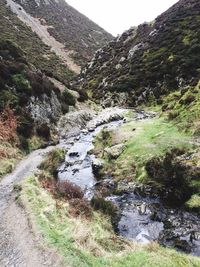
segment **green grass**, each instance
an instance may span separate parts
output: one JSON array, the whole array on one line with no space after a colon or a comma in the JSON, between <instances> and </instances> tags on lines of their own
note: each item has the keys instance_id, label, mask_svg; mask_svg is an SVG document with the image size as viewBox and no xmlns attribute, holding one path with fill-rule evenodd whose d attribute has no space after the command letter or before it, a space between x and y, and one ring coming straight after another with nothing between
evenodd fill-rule
<instances>
[{"instance_id":1,"label":"green grass","mask_svg":"<svg viewBox=\"0 0 200 267\"><path fill-rule=\"evenodd\" d=\"M191 199L185 204L191 209L199 209L200 211L200 195L196 194L191 197Z\"/></svg>"},{"instance_id":2,"label":"green grass","mask_svg":"<svg viewBox=\"0 0 200 267\"><path fill-rule=\"evenodd\" d=\"M41 164L39 168L42 170L49 172L49 174L54 175L57 173L57 169L62 162L64 161L65 157L65 153L64 149L57 148L48 153L47 157L46 158Z\"/></svg>"},{"instance_id":3,"label":"green grass","mask_svg":"<svg viewBox=\"0 0 200 267\"><path fill-rule=\"evenodd\" d=\"M0 179L5 175L12 172L14 169L17 163L22 157L23 156L21 151L14 145L7 142L1 142L0 147Z\"/></svg>"},{"instance_id":4,"label":"green grass","mask_svg":"<svg viewBox=\"0 0 200 267\"><path fill-rule=\"evenodd\" d=\"M79 217L75 218L69 215L69 207L68 203L62 202L57 203L48 192L41 187L36 177L31 177L22 183L22 190L17 201L21 201L28 212L31 221L44 239L41 243L45 242L49 246L56 249L57 253L63 257L66 266L77 267L120 267L124 266L139 267L153 267L158 266L163 267L196 267L200 266L200 262L197 258L178 253L172 250L162 248L155 243L147 247L142 247L136 244L128 242L116 236L113 231L108 218L101 214L95 212L92 219L88 220Z\"/></svg>"},{"instance_id":5,"label":"green grass","mask_svg":"<svg viewBox=\"0 0 200 267\"><path fill-rule=\"evenodd\" d=\"M168 96L163 99L164 104L163 106L164 114L167 114L169 119L173 121L180 129L190 132L192 134L199 136L200 134L200 124L199 120L200 116L200 81L196 86L177 91L170 94Z\"/></svg>"},{"instance_id":6,"label":"green grass","mask_svg":"<svg viewBox=\"0 0 200 267\"><path fill-rule=\"evenodd\" d=\"M146 178L145 165L146 162L153 157L157 156L161 156L173 148L178 148L189 149L193 147L189 142L191 138L190 136L178 130L178 128L163 118L155 118L136 122L132 121L124 125L116 131L112 133L114 142L116 140L115 136L119 139L119 143L124 142L126 143L126 149L118 159L114 161L109 161L105 158L105 171L111 171L117 179L126 179L131 180L136 179L142 181ZM102 150L103 145L99 142L99 138L96 146L98 151ZM124 134L125 132L127 137L121 138Z\"/></svg>"}]
</instances>

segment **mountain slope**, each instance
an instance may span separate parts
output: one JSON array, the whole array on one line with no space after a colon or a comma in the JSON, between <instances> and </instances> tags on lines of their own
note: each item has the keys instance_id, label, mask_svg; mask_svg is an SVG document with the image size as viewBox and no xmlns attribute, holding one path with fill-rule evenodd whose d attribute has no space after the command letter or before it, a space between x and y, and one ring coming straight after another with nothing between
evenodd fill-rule
<instances>
[{"instance_id":1,"label":"mountain slope","mask_svg":"<svg viewBox=\"0 0 200 267\"><path fill-rule=\"evenodd\" d=\"M18 4L29 14L37 20L47 31L50 35L63 45L63 51L66 50L69 56L73 60L79 65L84 65L86 61L90 60L96 50L104 45L113 38L112 36L100 27L69 5L67 4L65 0L57 0L59 1L51 0L25 0L27 1L19 0L13 0Z\"/></svg>"},{"instance_id":2,"label":"mountain slope","mask_svg":"<svg viewBox=\"0 0 200 267\"><path fill-rule=\"evenodd\" d=\"M96 53L92 61L83 69L78 82L79 86L89 92L89 95L98 100L106 106L120 104L136 105L154 99L159 99L163 94L167 94L171 91L187 85L196 85L200 77L200 64L199 60L200 54L200 4L199 0L181 0L160 16L153 22L149 24L145 23L136 28L132 28L105 46Z\"/></svg>"},{"instance_id":3,"label":"mountain slope","mask_svg":"<svg viewBox=\"0 0 200 267\"><path fill-rule=\"evenodd\" d=\"M90 58L94 50L113 37L95 24L65 3L65 1L24 1L2 0L0 3L0 108L0 122L8 128L4 116L5 111L11 109L18 121L17 130L16 134L20 139L19 145L25 146L26 150L32 150L27 141L36 135L48 142L52 137L52 130L61 115L69 111L69 105L74 106L77 99L81 97L81 94L68 90L71 81L76 73L80 72L80 60L77 64L71 55L80 52L80 58ZM2 138L7 140L4 135ZM73 16L72 20L68 19Z\"/></svg>"},{"instance_id":4,"label":"mountain slope","mask_svg":"<svg viewBox=\"0 0 200 267\"><path fill-rule=\"evenodd\" d=\"M18 46L22 48L26 55L27 61L33 65L38 69L43 72L47 74L48 76L53 77L67 84L74 74L69 68L67 68L62 59L59 58L55 53L51 51L50 47L44 44L40 38L27 26L6 6L6 0L2 0L0 3L0 40L2 41L9 40L13 42Z\"/></svg>"}]
</instances>

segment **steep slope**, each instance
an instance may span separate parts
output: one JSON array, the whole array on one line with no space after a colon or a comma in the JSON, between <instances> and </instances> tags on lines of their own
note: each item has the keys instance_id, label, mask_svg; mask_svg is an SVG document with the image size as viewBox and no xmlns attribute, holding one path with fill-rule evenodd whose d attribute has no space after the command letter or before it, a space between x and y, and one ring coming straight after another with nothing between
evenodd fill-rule
<instances>
[{"instance_id":1,"label":"steep slope","mask_svg":"<svg viewBox=\"0 0 200 267\"><path fill-rule=\"evenodd\" d=\"M66 84L70 81L74 74L69 68L67 68L62 59L57 56L54 52L52 52L50 47L44 44L40 38L32 31L30 27L26 26L6 5L6 0L2 0L0 3L0 40L2 41L9 40L13 42L18 46L23 49L26 55L27 61L33 65L38 69L43 72L47 74L48 76L53 77L61 81Z\"/></svg>"},{"instance_id":2,"label":"steep slope","mask_svg":"<svg viewBox=\"0 0 200 267\"><path fill-rule=\"evenodd\" d=\"M39 28L43 27L43 29L59 43L63 45L62 49L62 53L66 53L69 59L71 58L71 61L75 61L78 66L83 65L87 61L91 59L93 55L96 50L104 45L113 38L112 36L100 27L69 5L67 4L65 0L36 0L16 0L12 1L10 0L7 2L15 2L21 6L22 8L20 13L19 8L15 12L19 13L20 18L24 19L24 11L31 15L34 22L40 24ZM58 43L53 45L53 47L58 46ZM30 26L30 19L28 23Z\"/></svg>"},{"instance_id":3,"label":"steep slope","mask_svg":"<svg viewBox=\"0 0 200 267\"><path fill-rule=\"evenodd\" d=\"M38 135L48 142L51 138L51 130L55 129L53 126L62 114L68 112L68 105L75 105L75 99L68 89L64 89L62 93L49 79L45 74L28 63L26 56L19 46L10 41L6 40L4 41L0 41L0 70L1 68L0 77L0 119L2 122L4 128L8 124L7 115L2 115L5 110L9 109L13 110L18 122L17 129L18 136L20 137L23 144L25 145L24 141L30 138L34 135ZM1 127L0 135L2 140L8 140L5 135L2 134L2 129Z\"/></svg>"},{"instance_id":4,"label":"steep slope","mask_svg":"<svg viewBox=\"0 0 200 267\"><path fill-rule=\"evenodd\" d=\"M51 133L60 116L64 113L68 112L69 105L74 106L77 98L81 98L81 94L68 90L71 81L76 73L80 71L79 60L77 64L72 56L78 53L82 59L89 59L96 48L97 48L112 37L84 16L66 4L65 1L24 1L2 0L0 3L0 113L0 121L5 129L9 128L6 121L5 110L11 113L17 121L17 134L20 140L18 144L29 150L42 143L35 142L33 145L28 143L29 139L36 135L48 142L52 137ZM8 139L2 134L0 137L4 141Z\"/></svg>"},{"instance_id":5,"label":"steep slope","mask_svg":"<svg viewBox=\"0 0 200 267\"><path fill-rule=\"evenodd\" d=\"M101 49L97 51L91 62L83 69L78 82L79 86L89 92L89 95L98 100L106 106L120 104L136 105L154 99L159 99L163 94L167 94L171 91L190 85L196 85L200 77L200 64L199 60L200 54L200 4L199 0L181 0L163 14L157 17L155 21L149 24L145 23L135 28L130 29Z\"/></svg>"}]
</instances>

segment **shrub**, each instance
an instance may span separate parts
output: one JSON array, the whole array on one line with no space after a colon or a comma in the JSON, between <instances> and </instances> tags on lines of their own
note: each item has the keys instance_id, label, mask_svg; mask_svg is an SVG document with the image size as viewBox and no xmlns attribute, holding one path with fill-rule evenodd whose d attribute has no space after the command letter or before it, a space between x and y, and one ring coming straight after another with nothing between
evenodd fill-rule
<instances>
[{"instance_id":1,"label":"shrub","mask_svg":"<svg viewBox=\"0 0 200 267\"><path fill-rule=\"evenodd\" d=\"M5 55L5 51L8 51L10 56L11 56L15 59L24 59L24 53L20 47L15 43L10 40L6 39L8 40L1 40L0 43L0 56Z\"/></svg>"},{"instance_id":2,"label":"shrub","mask_svg":"<svg viewBox=\"0 0 200 267\"><path fill-rule=\"evenodd\" d=\"M56 178L57 174L57 169L62 162L64 161L65 157L65 151L62 149L54 149L53 151L49 152L49 153L46 159L40 164L39 168L48 172Z\"/></svg>"},{"instance_id":3,"label":"shrub","mask_svg":"<svg viewBox=\"0 0 200 267\"><path fill-rule=\"evenodd\" d=\"M11 110L9 106L8 105L0 115L0 140L5 141L16 141L17 135L16 136L17 124L17 120L16 116L15 116L13 111Z\"/></svg>"},{"instance_id":4,"label":"shrub","mask_svg":"<svg viewBox=\"0 0 200 267\"><path fill-rule=\"evenodd\" d=\"M46 124L43 124L37 127L37 134L42 137L46 140L50 140L51 135L50 131L50 127Z\"/></svg>"},{"instance_id":5,"label":"shrub","mask_svg":"<svg viewBox=\"0 0 200 267\"><path fill-rule=\"evenodd\" d=\"M74 199L70 200L71 211L70 211L72 215L76 217L81 216L83 216L87 218L91 218L92 216L92 209L90 203L85 199L75 198L77 199Z\"/></svg>"},{"instance_id":6,"label":"shrub","mask_svg":"<svg viewBox=\"0 0 200 267\"><path fill-rule=\"evenodd\" d=\"M74 199L82 199L84 195L80 187L68 181L59 181L56 185L56 191L59 196L62 197L66 198L67 200Z\"/></svg>"},{"instance_id":7,"label":"shrub","mask_svg":"<svg viewBox=\"0 0 200 267\"><path fill-rule=\"evenodd\" d=\"M174 149L171 151L166 153L165 157L155 157L150 160L146 163L146 170L150 178L158 185L161 190L160 197L164 200L169 204L174 205L182 204L189 199L191 195L193 190L191 184L191 180L199 177L200 172L198 168L193 168L182 161L181 160L180 156L186 157L183 150L178 149Z\"/></svg>"},{"instance_id":8,"label":"shrub","mask_svg":"<svg viewBox=\"0 0 200 267\"><path fill-rule=\"evenodd\" d=\"M115 217L117 213L117 209L115 205L110 201L106 201L105 199L98 197L93 197L91 201L91 203L92 207L96 210L99 210L105 214L111 216L111 217Z\"/></svg>"},{"instance_id":9,"label":"shrub","mask_svg":"<svg viewBox=\"0 0 200 267\"><path fill-rule=\"evenodd\" d=\"M12 80L14 84L17 91L23 93L30 95L32 90L30 83L24 76L25 75L19 74L17 74L12 76Z\"/></svg>"},{"instance_id":10,"label":"shrub","mask_svg":"<svg viewBox=\"0 0 200 267\"><path fill-rule=\"evenodd\" d=\"M75 98L70 91L66 89L66 90L63 91L61 98L62 102L67 104L68 105L75 106L76 102L76 99Z\"/></svg>"}]
</instances>

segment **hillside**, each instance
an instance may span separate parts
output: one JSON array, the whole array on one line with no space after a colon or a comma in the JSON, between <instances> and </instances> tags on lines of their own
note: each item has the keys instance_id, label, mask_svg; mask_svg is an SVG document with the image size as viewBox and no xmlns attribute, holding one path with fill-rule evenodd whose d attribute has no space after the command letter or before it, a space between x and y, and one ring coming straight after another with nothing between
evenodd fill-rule
<instances>
[{"instance_id":1,"label":"hillside","mask_svg":"<svg viewBox=\"0 0 200 267\"><path fill-rule=\"evenodd\" d=\"M106 44L106 43L112 39L112 36L100 27L69 5L67 4L65 0L58 0L60 1L50 0L46 1L42 0L37 1L35 0L13 0L18 4L29 14L40 23L40 27L44 27L49 34L58 42L62 44L63 46L62 50L66 52L71 59L73 61L78 65L85 65L85 62L91 59L95 51ZM23 18L23 11L21 16L19 16ZM8 2L14 2L9 0Z\"/></svg>"},{"instance_id":2,"label":"hillside","mask_svg":"<svg viewBox=\"0 0 200 267\"><path fill-rule=\"evenodd\" d=\"M66 4L65 1L18 1L23 7L11 0L2 0L0 4L0 64L1 68L0 77L0 112L4 112L4 110L8 105L20 121L17 131L19 135L28 138L36 134L41 133L40 128L42 127L55 128L51 124L56 122L62 114L67 112L69 105L75 105L75 99L73 94L78 97L76 92L72 94L64 88L69 88L70 82L76 73L80 72L80 65L83 61L76 63L72 56L75 56L75 51L83 60L91 58L93 52L112 37L87 18ZM51 138L46 130L47 139Z\"/></svg>"},{"instance_id":3,"label":"hillside","mask_svg":"<svg viewBox=\"0 0 200 267\"><path fill-rule=\"evenodd\" d=\"M199 61L200 51L200 2L197 0L180 0L180 1L150 23L144 23L136 28L132 28L116 38L97 52L91 62L83 69L78 82L78 86L88 91L89 95L105 106L124 104L132 106L151 101L155 99L159 100L168 93L187 86L196 86L200 77L200 65Z\"/></svg>"},{"instance_id":4,"label":"hillside","mask_svg":"<svg viewBox=\"0 0 200 267\"><path fill-rule=\"evenodd\" d=\"M38 69L47 74L48 76L53 77L67 84L72 77L74 73L68 69L64 63L56 54L51 51L50 47L44 44L40 38L13 13L6 5L6 1L4 0L0 4L0 40L2 41L9 40L15 43L20 47L21 47L26 54L27 61L32 64Z\"/></svg>"}]
</instances>

